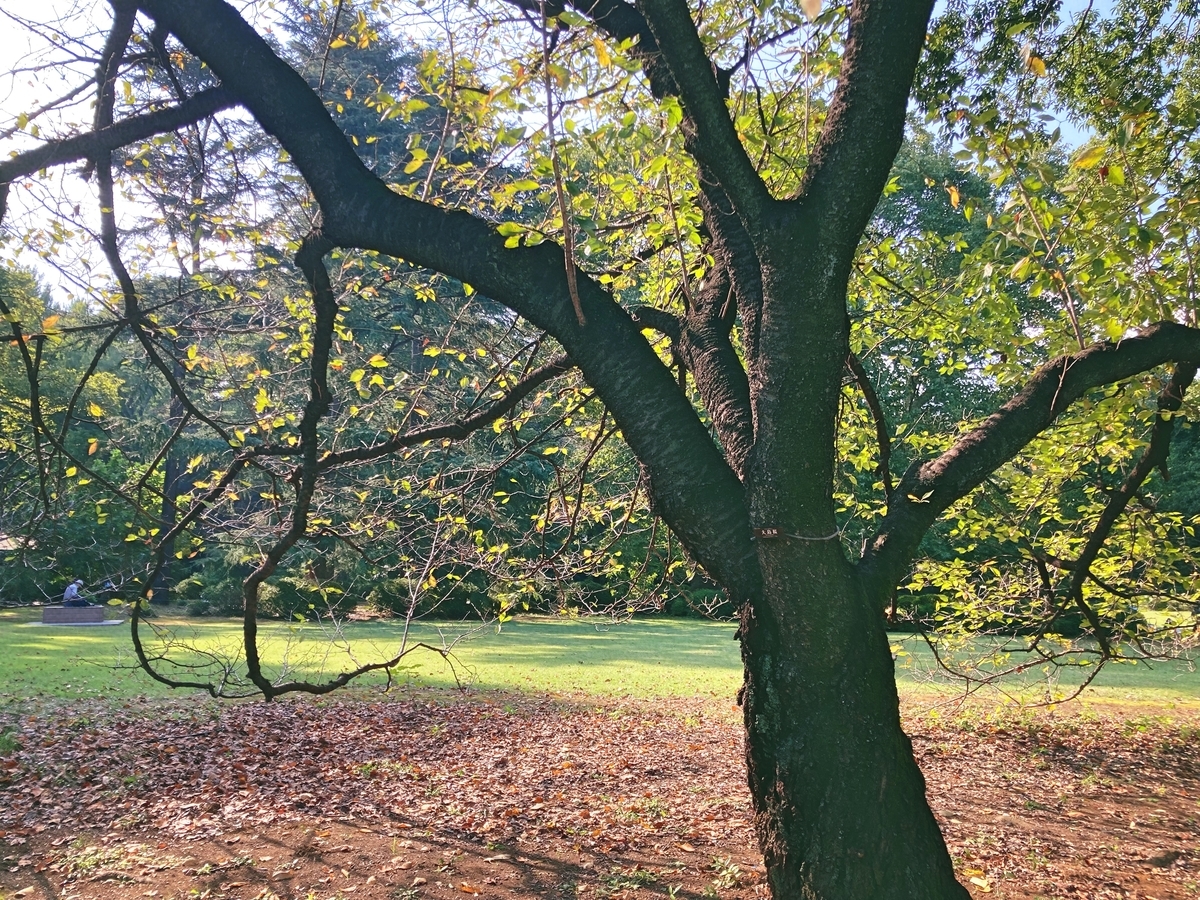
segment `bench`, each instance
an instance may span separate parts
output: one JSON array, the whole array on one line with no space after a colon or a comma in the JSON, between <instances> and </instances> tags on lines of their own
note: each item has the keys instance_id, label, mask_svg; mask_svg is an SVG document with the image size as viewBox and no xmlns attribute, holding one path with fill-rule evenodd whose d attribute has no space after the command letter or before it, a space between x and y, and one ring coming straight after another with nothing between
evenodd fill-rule
<instances>
[{"instance_id":1,"label":"bench","mask_svg":"<svg viewBox=\"0 0 1200 900\"><path fill-rule=\"evenodd\" d=\"M93 607L79 607L47 606L42 609L42 624L89 624L102 623L105 619L105 608L97 606Z\"/></svg>"}]
</instances>

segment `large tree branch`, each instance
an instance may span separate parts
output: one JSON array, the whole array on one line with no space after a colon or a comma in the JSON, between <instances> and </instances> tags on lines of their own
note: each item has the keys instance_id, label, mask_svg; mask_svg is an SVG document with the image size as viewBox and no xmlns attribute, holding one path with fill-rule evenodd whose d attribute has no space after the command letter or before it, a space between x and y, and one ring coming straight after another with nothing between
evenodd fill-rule
<instances>
[{"instance_id":1,"label":"large tree branch","mask_svg":"<svg viewBox=\"0 0 1200 900\"><path fill-rule=\"evenodd\" d=\"M716 430L727 460L740 479L745 477L747 462L753 445L754 435L749 381L743 364L731 340L731 328L735 310L731 283L722 265L718 263L709 273L701 289L694 294L692 307L685 313L679 348Z\"/></svg>"},{"instance_id":2,"label":"large tree branch","mask_svg":"<svg viewBox=\"0 0 1200 900\"><path fill-rule=\"evenodd\" d=\"M219 87L202 91L176 106L132 117L88 133L47 143L41 146L0 162L0 184L10 183L46 168L83 159L94 160L120 148L162 133L172 131L237 105L235 98L224 88Z\"/></svg>"},{"instance_id":3,"label":"large tree branch","mask_svg":"<svg viewBox=\"0 0 1200 900\"><path fill-rule=\"evenodd\" d=\"M1064 410L1091 389L1125 379L1167 363L1200 364L1200 330L1169 322L1155 325L1137 337L1114 343L1095 345L1075 354L1061 357L1043 366L1014 398L934 460L911 465L895 491L889 511L863 559L863 574L895 584L901 579L925 532L942 512L968 493L1052 424Z\"/></svg>"},{"instance_id":4,"label":"large tree branch","mask_svg":"<svg viewBox=\"0 0 1200 900\"><path fill-rule=\"evenodd\" d=\"M580 326L569 299L562 248L549 244L510 250L489 223L463 211L451 211L393 193L368 171L311 88L223 0L144 0L140 6L209 66L269 133L281 141L312 190L322 210L324 236L335 245L377 250L469 283L556 337L617 420L626 441L649 471L657 509L693 554L718 579L743 596L758 590L759 574L740 483L710 439L704 427L632 320L597 283L578 272L579 296L587 324Z\"/></svg>"},{"instance_id":5,"label":"large tree branch","mask_svg":"<svg viewBox=\"0 0 1200 900\"><path fill-rule=\"evenodd\" d=\"M822 131L810 157L799 195L803 217L819 226L822 244L836 247L847 260L854 251L877 204L902 139L908 99L934 0L856 0L850 8L848 37L837 86Z\"/></svg>"},{"instance_id":6,"label":"large tree branch","mask_svg":"<svg viewBox=\"0 0 1200 900\"><path fill-rule=\"evenodd\" d=\"M753 443L753 427L749 384L745 369L730 339L733 310L732 286L722 266L718 264L708 275L702 288L693 294L693 304L682 317L655 308L639 307L632 314L639 325L656 330L671 338L674 350L692 376L724 450L727 461L739 478L744 478L746 465Z\"/></svg>"},{"instance_id":7,"label":"large tree branch","mask_svg":"<svg viewBox=\"0 0 1200 900\"><path fill-rule=\"evenodd\" d=\"M754 244L717 174L696 151L697 128L689 109L684 107L684 132L686 150L696 159L699 170L700 205L704 213L704 220L712 237L712 252L729 275L743 323L742 339L747 359L756 358L758 322L762 303L762 276ZM681 96L675 79L659 49L658 42L642 14L633 6L621 0L577 0L573 4L580 12L591 17L596 27L618 42L633 41L631 53L640 60L652 94L658 99ZM728 84L722 77L717 83L724 104Z\"/></svg>"},{"instance_id":8,"label":"large tree branch","mask_svg":"<svg viewBox=\"0 0 1200 900\"><path fill-rule=\"evenodd\" d=\"M731 200L738 214L752 234L757 232L765 213L772 206L772 198L739 141L726 104L726 93L718 83L716 71L702 44L686 0L639 0L639 6L656 38L659 51L666 60L688 115L688 123L694 130L689 150L715 177Z\"/></svg>"}]
</instances>

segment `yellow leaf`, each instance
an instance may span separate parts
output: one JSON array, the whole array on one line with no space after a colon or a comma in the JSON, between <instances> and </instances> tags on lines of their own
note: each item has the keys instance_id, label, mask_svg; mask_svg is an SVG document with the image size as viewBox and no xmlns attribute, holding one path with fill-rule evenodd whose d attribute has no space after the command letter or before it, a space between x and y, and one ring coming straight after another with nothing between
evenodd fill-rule
<instances>
[{"instance_id":1,"label":"yellow leaf","mask_svg":"<svg viewBox=\"0 0 1200 900\"><path fill-rule=\"evenodd\" d=\"M959 206L960 202L960 195L956 186L952 185L946 185L945 188L949 196L950 202L956 210Z\"/></svg>"},{"instance_id":2,"label":"yellow leaf","mask_svg":"<svg viewBox=\"0 0 1200 900\"><path fill-rule=\"evenodd\" d=\"M612 59L606 45L599 37L593 39L594 46L598 62L605 68L611 67Z\"/></svg>"},{"instance_id":3,"label":"yellow leaf","mask_svg":"<svg viewBox=\"0 0 1200 900\"><path fill-rule=\"evenodd\" d=\"M1078 168L1082 168L1086 169L1095 167L1104 157L1106 148L1102 145L1094 145L1084 150L1074 161L1073 165Z\"/></svg>"},{"instance_id":4,"label":"yellow leaf","mask_svg":"<svg viewBox=\"0 0 1200 900\"><path fill-rule=\"evenodd\" d=\"M810 22L815 20L820 15L822 4L821 0L800 0L800 5L804 14Z\"/></svg>"},{"instance_id":5,"label":"yellow leaf","mask_svg":"<svg viewBox=\"0 0 1200 900\"><path fill-rule=\"evenodd\" d=\"M77 467L72 466L65 469L65 475L68 477L74 477L77 473Z\"/></svg>"},{"instance_id":6,"label":"yellow leaf","mask_svg":"<svg viewBox=\"0 0 1200 900\"><path fill-rule=\"evenodd\" d=\"M50 332L61 317L57 315L52 315L43 320L42 327L43 332Z\"/></svg>"},{"instance_id":7,"label":"yellow leaf","mask_svg":"<svg viewBox=\"0 0 1200 900\"><path fill-rule=\"evenodd\" d=\"M368 362L371 367L378 368L386 367L388 363L383 355L379 354L374 354Z\"/></svg>"},{"instance_id":8,"label":"yellow leaf","mask_svg":"<svg viewBox=\"0 0 1200 900\"><path fill-rule=\"evenodd\" d=\"M1047 73L1047 69L1044 61L1039 57L1031 55L1026 63L1029 70L1038 77L1046 77Z\"/></svg>"},{"instance_id":9,"label":"yellow leaf","mask_svg":"<svg viewBox=\"0 0 1200 900\"><path fill-rule=\"evenodd\" d=\"M348 42L340 37L331 42L329 46L330 49L338 49L343 47L348 46Z\"/></svg>"},{"instance_id":10,"label":"yellow leaf","mask_svg":"<svg viewBox=\"0 0 1200 900\"><path fill-rule=\"evenodd\" d=\"M989 882L984 878L976 876L970 878L970 883L980 888L982 892L986 893L991 892L992 888Z\"/></svg>"},{"instance_id":11,"label":"yellow leaf","mask_svg":"<svg viewBox=\"0 0 1200 900\"><path fill-rule=\"evenodd\" d=\"M89 402L88 409L89 414L95 417L99 417L103 415L103 409L93 401L94 402Z\"/></svg>"}]
</instances>

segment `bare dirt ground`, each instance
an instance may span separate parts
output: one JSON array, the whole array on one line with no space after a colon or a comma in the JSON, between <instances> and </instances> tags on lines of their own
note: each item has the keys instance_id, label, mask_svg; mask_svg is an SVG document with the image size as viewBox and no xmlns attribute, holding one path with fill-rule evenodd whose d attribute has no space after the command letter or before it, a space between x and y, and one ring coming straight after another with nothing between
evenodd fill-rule
<instances>
[{"instance_id":1,"label":"bare dirt ground","mask_svg":"<svg viewBox=\"0 0 1200 900\"><path fill-rule=\"evenodd\" d=\"M275 702L217 706L198 701L0 709L0 809L0 898L228 898L270 900L396 900L484 898L749 898L766 895L750 822L737 711L725 704L684 701L588 704L541 699L422 694L391 699ZM1159 717L1070 713L934 716L914 711L906 721L962 880L977 898L1191 900L1200 896L1200 714L1175 712Z\"/></svg>"}]
</instances>

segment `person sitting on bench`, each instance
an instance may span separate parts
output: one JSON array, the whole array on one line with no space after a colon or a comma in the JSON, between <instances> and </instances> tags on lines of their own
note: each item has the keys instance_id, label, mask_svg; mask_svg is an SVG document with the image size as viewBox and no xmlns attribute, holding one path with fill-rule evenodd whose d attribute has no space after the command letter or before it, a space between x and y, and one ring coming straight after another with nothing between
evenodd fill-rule
<instances>
[{"instance_id":1,"label":"person sitting on bench","mask_svg":"<svg viewBox=\"0 0 1200 900\"><path fill-rule=\"evenodd\" d=\"M87 607L92 605L87 600L80 596L79 591L84 584L83 579L77 579L68 585L63 595L63 607Z\"/></svg>"}]
</instances>

